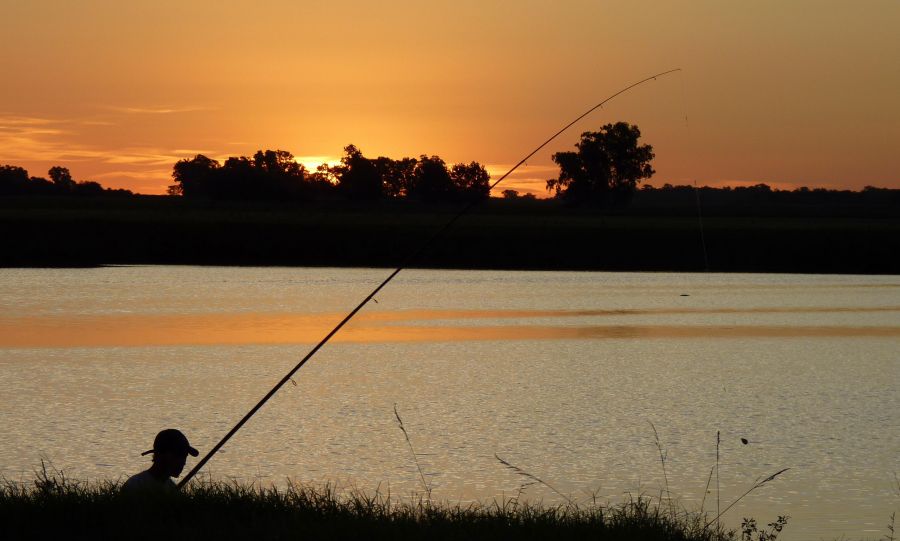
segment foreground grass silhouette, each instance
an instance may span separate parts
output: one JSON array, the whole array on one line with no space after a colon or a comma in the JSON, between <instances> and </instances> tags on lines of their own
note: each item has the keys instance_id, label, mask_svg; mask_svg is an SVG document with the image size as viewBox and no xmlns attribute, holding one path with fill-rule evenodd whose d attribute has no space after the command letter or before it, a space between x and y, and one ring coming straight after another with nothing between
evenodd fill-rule
<instances>
[{"instance_id":1,"label":"foreground grass silhouette","mask_svg":"<svg viewBox=\"0 0 900 541\"><path fill-rule=\"evenodd\" d=\"M222 483L194 482L182 493L144 497L122 495L116 482L84 483L44 471L31 485L6 481L0 485L0 539L24 539L304 539L546 539L550 538L616 540L738 540L737 532L704 525L705 515L673 512L642 496L612 507L592 503L587 506L570 505L551 507L519 503L515 498L489 504L461 505L414 499L399 502L384 494L369 495L359 492L340 494L333 486L315 487L292 485L282 489Z\"/></svg>"}]
</instances>

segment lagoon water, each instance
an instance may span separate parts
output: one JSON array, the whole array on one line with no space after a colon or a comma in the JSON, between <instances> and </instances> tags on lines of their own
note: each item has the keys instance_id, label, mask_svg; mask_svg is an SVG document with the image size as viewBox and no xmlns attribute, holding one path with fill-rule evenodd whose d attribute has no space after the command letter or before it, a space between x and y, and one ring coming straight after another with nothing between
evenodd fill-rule
<instances>
[{"instance_id":1,"label":"lagoon water","mask_svg":"<svg viewBox=\"0 0 900 541\"><path fill-rule=\"evenodd\" d=\"M900 276L858 276L533 272L406 270L257 414L204 470L214 478L279 484L288 479L406 495L424 490L411 454L393 412L397 407L436 499L471 501L516 496L523 479L497 461L499 457L535 475L578 502L619 501L631 494L659 497L665 483L651 423L665 452L670 493L687 510L724 508L761 477L792 468L751 494L724 516L733 527L748 515L763 523L791 515L783 539L877 538L886 534L891 513L900 506ZM140 456L160 428L177 427L204 453L320 338L389 272L382 269L281 268L218 268L152 266L85 269L0 269L0 476L27 481L43 458L76 479L120 479L144 468L149 459ZM543 485L526 486L523 497L553 505L563 500ZM715 475L703 497L716 456L716 432L720 433L718 495Z\"/></svg>"}]
</instances>

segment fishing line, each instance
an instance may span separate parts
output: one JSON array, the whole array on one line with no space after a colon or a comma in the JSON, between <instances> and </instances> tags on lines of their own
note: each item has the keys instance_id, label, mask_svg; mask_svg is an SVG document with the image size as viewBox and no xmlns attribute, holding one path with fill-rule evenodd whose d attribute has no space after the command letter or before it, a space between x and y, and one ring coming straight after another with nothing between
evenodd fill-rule
<instances>
[{"instance_id":1,"label":"fishing line","mask_svg":"<svg viewBox=\"0 0 900 541\"><path fill-rule=\"evenodd\" d=\"M689 128L689 114L687 109L686 90L686 77L682 76L681 79L681 87L682 107L684 126L686 129Z\"/></svg>"},{"instance_id":2,"label":"fishing line","mask_svg":"<svg viewBox=\"0 0 900 541\"><path fill-rule=\"evenodd\" d=\"M698 187L696 177L693 182L693 189L695 196L698 220L700 240L703 254L704 269L705 273L710 271L709 261L705 235L700 194L700 190ZM682 100L682 104L685 132L689 132L690 128L688 119L689 117L687 109L686 96L686 78L682 76L681 80ZM691 138L690 133L686 133L687 146L689 147L687 154L692 155L690 151L694 146Z\"/></svg>"},{"instance_id":3,"label":"fishing line","mask_svg":"<svg viewBox=\"0 0 900 541\"><path fill-rule=\"evenodd\" d=\"M383 288L398 274L425 251L434 241L440 237L479 202L472 200L452 218L433 234L418 248L405 257L400 265L389 275L351 311L285 375L192 469L178 484L179 489L188 483L192 478L251 417L308 361ZM505 179L535 154L576 123L616 97L644 83L681 70L681 67L653 75L632 84L611 95L576 118L551 136L523 158L496 181L489 186L491 190Z\"/></svg>"}]
</instances>

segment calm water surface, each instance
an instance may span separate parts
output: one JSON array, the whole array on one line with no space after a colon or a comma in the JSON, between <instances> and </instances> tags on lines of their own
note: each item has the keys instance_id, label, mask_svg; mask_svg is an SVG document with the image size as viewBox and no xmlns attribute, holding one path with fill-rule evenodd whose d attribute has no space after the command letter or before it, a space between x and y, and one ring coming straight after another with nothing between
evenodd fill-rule
<instances>
[{"instance_id":1,"label":"calm water surface","mask_svg":"<svg viewBox=\"0 0 900 541\"><path fill-rule=\"evenodd\" d=\"M729 523L736 526L742 516L755 516L761 523L792 515L784 539L878 538L886 534L890 513L900 509L900 326L900 277L850 276L432 271L405 271L294 379L206 467L212 477L279 484L287 478L407 495L423 488L392 409L396 405L438 499L469 501L508 497L518 491L521 479L498 463L495 454L543 479L578 501L618 501L630 494L660 495L663 478L651 422L668 454L667 470L671 492L686 509L699 510L716 453L716 433L720 430L720 497L723 508L761 477L787 467L791 469L728 512ZM376 269L115 267L94 269L0 269L0 476L28 480L42 456L74 478L120 479L147 466L144 451L159 428L181 427L202 452L210 448L286 371L388 272ZM557 504L556 494L538 485L527 487L525 497ZM705 509L715 508L715 490L706 495Z\"/></svg>"}]
</instances>

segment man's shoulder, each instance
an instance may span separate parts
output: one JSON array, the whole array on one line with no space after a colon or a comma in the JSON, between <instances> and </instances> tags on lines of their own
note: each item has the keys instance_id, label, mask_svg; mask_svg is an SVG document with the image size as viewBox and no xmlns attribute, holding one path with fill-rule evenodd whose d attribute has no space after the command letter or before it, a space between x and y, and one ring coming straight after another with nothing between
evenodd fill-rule
<instances>
[{"instance_id":1,"label":"man's shoulder","mask_svg":"<svg viewBox=\"0 0 900 541\"><path fill-rule=\"evenodd\" d=\"M121 491L129 493L133 492L152 491L174 491L176 486L172 479L167 477L165 480L160 480L152 475L148 469L130 477L122 486Z\"/></svg>"}]
</instances>

